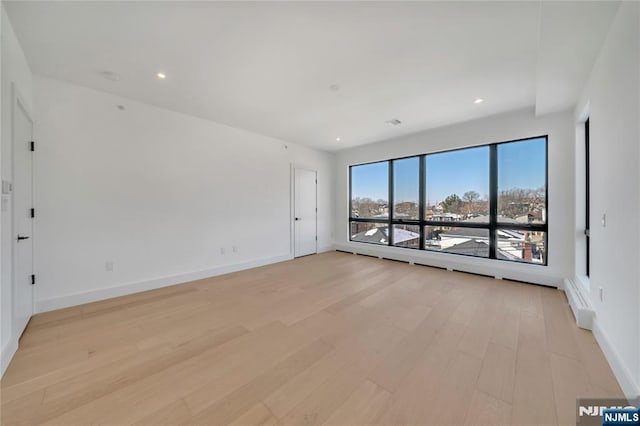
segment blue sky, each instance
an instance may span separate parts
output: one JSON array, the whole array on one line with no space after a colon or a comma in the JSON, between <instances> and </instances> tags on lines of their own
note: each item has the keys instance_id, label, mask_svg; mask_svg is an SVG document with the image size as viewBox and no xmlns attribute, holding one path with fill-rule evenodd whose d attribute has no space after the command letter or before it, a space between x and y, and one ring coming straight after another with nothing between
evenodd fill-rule
<instances>
[{"instance_id":1,"label":"blue sky","mask_svg":"<svg viewBox=\"0 0 640 426\"><path fill-rule=\"evenodd\" d=\"M427 199L430 205L443 201L446 197L454 193L461 197L465 192L473 190L479 193L481 198L488 197L489 193L489 147L484 147L454 151L437 154L427 157Z\"/></svg>"},{"instance_id":2,"label":"blue sky","mask_svg":"<svg viewBox=\"0 0 640 426\"><path fill-rule=\"evenodd\" d=\"M488 196L489 188L489 148L485 146L476 148L434 154L427 156L427 198L431 205L441 201L449 195L455 193L461 197L466 191L475 190L482 197ZM500 190L515 188L539 188L545 184L545 150L544 137L513 143L498 145L498 182ZM359 166L353 166L352 171L352 197L366 197L387 200L388 162L383 162ZM417 201L418 193L418 162L416 158L397 160L394 165L395 201Z\"/></svg>"}]
</instances>

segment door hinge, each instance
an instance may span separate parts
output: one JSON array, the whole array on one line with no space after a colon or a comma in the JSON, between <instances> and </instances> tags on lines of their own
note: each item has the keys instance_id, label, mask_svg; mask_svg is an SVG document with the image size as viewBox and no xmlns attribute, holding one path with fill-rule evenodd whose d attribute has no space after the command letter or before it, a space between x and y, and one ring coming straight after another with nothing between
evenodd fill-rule
<instances>
[{"instance_id":1,"label":"door hinge","mask_svg":"<svg viewBox=\"0 0 640 426\"><path fill-rule=\"evenodd\" d=\"M36 142L32 141L30 143L30 151L33 151L31 152L35 151L35 143Z\"/></svg>"},{"instance_id":2,"label":"door hinge","mask_svg":"<svg viewBox=\"0 0 640 426\"><path fill-rule=\"evenodd\" d=\"M35 285L35 276L33 273L31 276L31 284L34 285Z\"/></svg>"},{"instance_id":3,"label":"door hinge","mask_svg":"<svg viewBox=\"0 0 640 426\"><path fill-rule=\"evenodd\" d=\"M33 208L30 209L30 214L31 218L34 218L35 216L35 209Z\"/></svg>"},{"instance_id":4,"label":"door hinge","mask_svg":"<svg viewBox=\"0 0 640 426\"><path fill-rule=\"evenodd\" d=\"M315 239L317 242L318 239L316 235Z\"/></svg>"}]
</instances>

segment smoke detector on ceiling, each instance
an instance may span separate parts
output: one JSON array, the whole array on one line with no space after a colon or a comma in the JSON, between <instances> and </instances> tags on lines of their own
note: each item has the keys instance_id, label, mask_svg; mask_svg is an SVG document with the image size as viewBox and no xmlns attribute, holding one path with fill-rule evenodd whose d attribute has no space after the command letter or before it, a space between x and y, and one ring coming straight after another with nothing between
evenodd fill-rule
<instances>
[{"instance_id":1,"label":"smoke detector on ceiling","mask_svg":"<svg viewBox=\"0 0 640 426\"><path fill-rule=\"evenodd\" d=\"M392 125L396 126L401 124L402 123L399 119L395 118L397 119L393 119L386 121L386 123Z\"/></svg>"}]
</instances>

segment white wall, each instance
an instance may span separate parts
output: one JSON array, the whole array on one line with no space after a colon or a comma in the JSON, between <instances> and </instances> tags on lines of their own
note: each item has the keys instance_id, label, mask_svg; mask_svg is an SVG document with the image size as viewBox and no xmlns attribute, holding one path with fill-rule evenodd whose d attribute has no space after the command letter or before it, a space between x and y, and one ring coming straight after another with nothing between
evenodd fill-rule
<instances>
[{"instance_id":1,"label":"white wall","mask_svg":"<svg viewBox=\"0 0 640 426\"><path fill-rule=\"evenodd\" d=\"M406 137L342 151L336 157L336 192L335 240L337 249L375 254L438 266L556 286L573 271L573 147L574 137L573 118L570 112L536 118L532 109L519 111L424 132ZM503 261L475 258L448 254L389 247L379 247L369 244L349 242L348 219L349 200L348 189L348 166L355 164L464 147L531 137L548 134L549 163L548 266L520 264Z\"/></svg>"},{"instance_id":2,"label":"white wall","mask_svg":"<svg viewBox=\"0 0 640 426\"><path fill-rule=\"evenodd\" d=\"M591 244L590 283L587 287L587 292L596 312L594 331L627 396L640 395L640 270L640 225L639 221L640 203L640 175L639 171L640 157L640 42L640 5L636 2L624 2L620 8L592 71L590 79L576 108L575 121L580 121L580 116L587 106L590 118L591 226ZM577 264L576 278L581 278L585 270ZM583 205L577 204L577 216L584 215ZM606 227L601 226L600 219L606 213ZM576 250L576 257L583 256L583 251ZM603 288L603 301L599 296L599 288ZM583 180L576 185L583 188Z\"/></svg>"},{"instance_id":3,"label":"white wall","mask_svg":"<svg viewBox=\"0 0 640 426\"><path fill-rule=\"evenodd\" d=\"M290 258L290 168L292 163L318 170L319 228L318 240L320 250L331 248L333 223L331 155L274 139L51 79L35 77L34 84L36 114L35 193L37 212L35 224L36 309L42 311ZM114 262L114 272L106 272L107 261Z\"/></svg>"},{"instance_id":4,"label":"white wall","mask_svg":"<svg viewBox=\"0 0 640 426\"><path fill-rule=\"evenodd\" d=\"M0 26L1 40L0 54L1 58L1 127L0 172L2 180L11 181L13 172L12 167L12 85L14 85L26 104L31 110L32 92L32 75L22 50L14 32L3 5L1 9L1 22ZM12 336L12 290L13 248L12 213L13 209L11 195L3 196L0 212L0 338L1 347L0 358L0 376L3 372L17 346L17 336Z\"/></svg>"}]
</instances>

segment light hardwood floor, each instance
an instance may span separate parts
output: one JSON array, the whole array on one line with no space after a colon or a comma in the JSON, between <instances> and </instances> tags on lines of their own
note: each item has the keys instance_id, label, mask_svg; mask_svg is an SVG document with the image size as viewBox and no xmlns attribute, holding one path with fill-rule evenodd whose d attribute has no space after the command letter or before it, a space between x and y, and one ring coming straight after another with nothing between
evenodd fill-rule
<instances>
[{"instance_id":1,"label":"light hardwood floor","mask_svg":"<svg viewBox=\"0 0 640 426\"><path fill-rule=\"evenodd\" d=\"M355 255L333 252L181 285L52 312L35 316L21 339L20 346L1 383L2 425L63 425L108 424L168 425L195 424L218 425L320 425L575 424L575 396L622 396L621 390L591 333L577 328L562 292L552 289Z\"/></svg>"}]
</instances>

